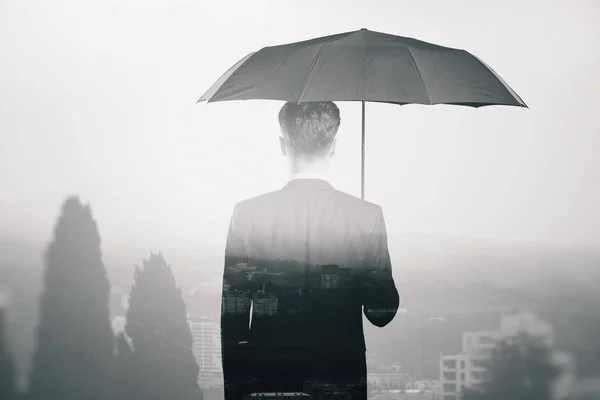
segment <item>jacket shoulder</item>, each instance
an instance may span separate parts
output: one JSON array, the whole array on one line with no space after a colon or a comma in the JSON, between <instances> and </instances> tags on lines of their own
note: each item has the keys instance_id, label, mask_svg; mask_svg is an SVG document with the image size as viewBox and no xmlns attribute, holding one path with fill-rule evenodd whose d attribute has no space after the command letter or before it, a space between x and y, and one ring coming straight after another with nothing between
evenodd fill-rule
<instances>
[{"instance_id":1,"label":"jacket shoulder","mask_svg":"<svg viewBox=\"0 0 600 400\"><path fill-rule=\"evenodd\" d=\"M233 211L239 215L250 214L257 210L263 209L266 207L274 205L279 200L279 196L280 190L276 190L258 195L241 200L236 203Z\"/></svg>"},{"instance_id":2,"label":"jacket shoulder","mask_svg":"<svg viewBox=\"0 0 600 400\"><path fill-rule=\"evenodd\" d=\"M349 207L356 209L356 210L371 216L376 215L383 211L380 205L359 198L350 194L341 191L335 190L340 199L340 203L345 203Z\"/></svg>"},{"instance_id":3,"label":"jacket shoulder","mask_svg":"<svg viewBox=\"0 0 600 400\"><path fill-rule=\"evenodd\" d=\"M360 226L367 230L372 230L383 217L382 207L378 204L367 201L347 193L333 189L328 201L332 201L336 209L347 216L348 221L352 221L356 226ZM290 200L282 190L277 190L244 199L236 203L234 210L234 215L239 224L243 221L254 221L265 217L269 218L282 210L288 210L288 205Z\"/></svg>"}]
</instances>

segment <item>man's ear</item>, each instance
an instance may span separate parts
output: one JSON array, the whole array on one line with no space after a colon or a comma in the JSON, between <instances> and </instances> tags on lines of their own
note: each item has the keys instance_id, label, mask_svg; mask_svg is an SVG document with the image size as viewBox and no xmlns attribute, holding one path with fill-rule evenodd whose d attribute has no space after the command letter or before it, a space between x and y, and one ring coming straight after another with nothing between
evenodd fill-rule
<instances>
[{"instance_id":1,"label":"man's ear","mask_svg":"<svg viewBox=\"0 0 600 400\"><path fill-rule=\"evenodd\" d=\"M287 154L286 149L286 145L285 140L284 138L280 136L279 139L280 146L282 154L283 155L285 156Z\"/></svg>"}]
</instances>

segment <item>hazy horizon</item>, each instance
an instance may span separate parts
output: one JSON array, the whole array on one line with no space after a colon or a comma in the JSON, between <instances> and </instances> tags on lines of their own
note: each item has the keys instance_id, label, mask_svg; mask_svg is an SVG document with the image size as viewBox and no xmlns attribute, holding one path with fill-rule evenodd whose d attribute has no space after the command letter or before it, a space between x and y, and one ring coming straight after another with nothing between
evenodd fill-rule
<instances>
[{"instance_id":1,"label":"hazy horizon","mask_svg":"<svg viewBox=\"0 0 600 400\"><path fill-rule=\"evenodd\" d=\"M468 237L454 237L441 235L409 234L391 234L388 239L391 258L398 267L396 272L400 277L405 271L419 270L425 267L443 270L450 267L449 272L462 268L461 262L472 266L474 257L488 260L479 269L490 269L489 261L497 262L505 258L510 261L504 267L510 267L518 260L522 260L517 268L528 267L522 263L528 260L542 260L544 265L561 256L558 264L566 267L566 263L582 257L588 263L594 260L600 261L600 247L558 246L546 243L501 241ZM153 253L162 253L168 264L181 273L194 270L216 276L222 274L223 250L220 246L198 248L194 251L181 251L176 248L162 247L158 246L153 248L141 246L106 248L100 235L102 255L106 267L113 272L121 270L131 270L134 266L139 265ZM8 253L4 252L1 261L13 261L22 266L28 260L41 269L45 262L45 252L49 243L53 240L53 236L42 242L36 242L0 231L0 243ZM406 264L406 260L416 260L416 265ZM21 251L15 252L15 246L21 246ZM537 265L530 265L536 271Z\"/></svg>"}]
</instances>

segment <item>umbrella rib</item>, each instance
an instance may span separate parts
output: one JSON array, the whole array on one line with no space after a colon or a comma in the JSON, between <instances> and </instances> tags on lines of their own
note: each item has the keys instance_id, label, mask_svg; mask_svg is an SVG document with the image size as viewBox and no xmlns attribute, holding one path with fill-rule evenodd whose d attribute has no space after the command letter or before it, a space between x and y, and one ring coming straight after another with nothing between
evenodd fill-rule
<instances>
[{"instance_id":1,"label":"umbrella rib","mask_svg":"<svg viewBox=\"0 0 600 400\"><path fill-rule=\"evenodd\" d=\"M211 102L213 96L240 70L245 65L249 62L249 60L258 52L251 52L241 59L235 64L226 71L213 85L197 102L198 103L204 99L207 103L207 104ZM205 97L214 87L215 91L208 97ZM218 86L216 86L220 79L224 80ZM230 74L227 76L228 72Z\"/></svg>"},{"instance_id":2,"label":"umbrella rib","mask_svg":"<svg viewBox=\"0 0 600 400\"><path fill-rule=\"evenodd\" d=\"M324 43L320 45L318 50L314 57L308 73L305 79L305 81L303 85L303 89L298 99L298 102L301 102L305 94L307 89L307 85L316 65L319 56L323 48L327 43Z\"/></svg>"},{"instance_id":3,"label":"umbrella rib","mask_svg":"<svg viewBox=\"0 0 600 400\"><path fill-rule=\"evenodd\" d=\"M506 83L502 77L498 74L488 65L482 60L478 57L472 54L471 55L476 59L483 65L496 77L509 93L512 96L520 103L521 107L529 108L527 105L517 93Z\"/></svg>"},{"instance_id":4,"label":"umbrella rib","mask_svg":"<svg viewBox=\"0 0 600 400\"><path fill-rule=\"evenodd\" d=\"M368 56L368 52L367 47L365 35L364 34L362 35L364 50L364 54L362 66L363 78L365 78L364 80L359 80L359 82L363 81L362 86L362 98L364 102L366 99L366 84L363 82L366 80L366 64Z\"/></svg>"},{"instance_id":5,"label":"umbrella rib","mask_svg":"<svg viewBox=\"0 0 600 400\"><path fill-rule=\"evenodd\" d=\"M423 89L428 100L430 105L432 104L432 100L429 94L428 93L421 74L415 59L410 49L410 47L406 46L405 46L413 63L414 66L420 81L423 87Z\"/></svg>"}]
</instances>

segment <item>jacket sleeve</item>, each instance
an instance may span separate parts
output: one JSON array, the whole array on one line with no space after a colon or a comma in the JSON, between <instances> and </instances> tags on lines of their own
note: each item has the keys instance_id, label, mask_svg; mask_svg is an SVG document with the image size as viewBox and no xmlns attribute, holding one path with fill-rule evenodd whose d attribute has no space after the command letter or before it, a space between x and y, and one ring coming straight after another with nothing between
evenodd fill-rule
<instances>
[{"instance_id":1,"label":"jacket sleeve","mask_svg":"<svg viewBox=\"0 0 600 400\"><path fill-rule=\"evenodd\" d=\"M238 393L244 383L253 379L248 375L251 371L248 367L248 355L245 350L249 337L249 329L251 306L251 294L247 282L247 277L243 266L249 262L245 246L243 234L240 228L238 213L240 208L236 205L230 221L225 248L225 258L223 276L223 284L221 306L221 341L222 363L226 400L239 397Z\"/></svg>"},{"instance_id":2,"label":"jacket sleeve","mask_svg":"<svg viewBox=\"0 0 600 400\"><path fill-rule=\"evenodd\" d=\"M393 320L397 312L399 304L399 295L393 278L391 262L388 247L386 227L381 207L379 207L376 217L374 230L371 235L366 249L365 266L361 287L362 303L364 307L364 314L371 323L379 327L383 327Z\"/></svg>"}]
</instances>

